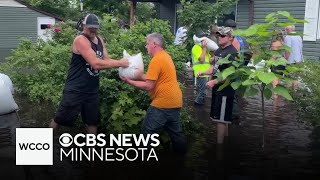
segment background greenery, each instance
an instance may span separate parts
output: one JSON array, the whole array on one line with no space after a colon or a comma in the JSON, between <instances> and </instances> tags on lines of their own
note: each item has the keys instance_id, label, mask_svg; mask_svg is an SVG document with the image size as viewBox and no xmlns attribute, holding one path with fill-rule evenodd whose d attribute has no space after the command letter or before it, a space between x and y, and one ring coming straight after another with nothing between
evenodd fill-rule
<instances>
[{"instance_id":1,"label":"background greenery","mask_svg":"<svg viewBox=\"0 0 320 180\"><path fill-rule=\"evenodd\" d=\"M122 25L129 25L130 17L130 1L126 0L83 0L83 12L80 11L80 0L23 0L28 4L34 7L55 15L62 18L64 20L70 20L77 21L83 16L88 13L94 13L100 17L105 13L110 14L117 18L118 22ZM152 3L145 3L137 2L136 9L136 21L146 21L156 17L155 5Z\"/></svg>"},{"instance_id":2,"label":"background greenery","mask_svg":"<svg viewBox=\"0 0 320 180\"><path fill-rule=\"evenodd\" d=\"M299 115L305 120L303 121L309 122L314 126L319 128L320 126L319 115L320 117L320 79L318 78L320 73L320 62L316 60L306 60L305 62L297 65L299 68L303 68L304 70L305 71L295 73L293 76L301 81L303 84L295 90L296 96L295 102L297 102Z\"/></svg>"},{"instance_id":3,"label":"background greenery","mask_svg":"<svg viewBox=\"0 0 320 180\"><path fill-rule=\"evenodd\" d=\"M71 44L78 31L74 28L73 23L66 22L57 24L46 32L52 34L53 40L48 42L39 41L35 43L23 38L17 49L14 50L12 56L8 57L6 62L1 65L0 70L11 77L18 91L28 97L33 102L41 104L51 103L57 107L61 97L71 56ZM138 133L140 130L140 124L145 116L147 107L151 103L147 93L124 83L118 78L118 69L101 70L100 79L101 110L102 120L100 129L109 133ZM147 53L145 47L145 38L147 34L154 32L162 33L166 41L166 48L172 56L177 69L178 74L184 74L184 63L188 51L181 46L174 46L173 41L174 37L170 30L168 22L156 19L144 22L137 22L135 26L128 30L122 29L111 15L104 15L101 22L102 27L99 35L106 40L106 46L110 57L118 59L122 57L122 53L124 49L133 54L142 52L144 62L146 69L151 58ZM203 129L199 123L194 121L187 109L182 109L182 119L183 127L187 135L202 134ZM62 30L59 32L54 32L55 27ZM184 84L181 84L182 89Z\"/></svg>"}]
</instances>

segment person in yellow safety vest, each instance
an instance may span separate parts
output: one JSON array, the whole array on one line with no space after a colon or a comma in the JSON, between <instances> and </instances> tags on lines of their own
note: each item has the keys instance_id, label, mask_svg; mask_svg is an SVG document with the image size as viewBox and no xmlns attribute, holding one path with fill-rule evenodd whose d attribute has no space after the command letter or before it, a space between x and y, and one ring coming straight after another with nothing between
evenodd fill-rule
<instances>
[{"instance_id":1,"label":"person in yellow safety vest","mask_svg":"<svg viewBox=\"0 0 320 180\"><path fill-rule=\"evenodd\" d=\"M194 106L199 106L204 105L205 101L206 93L206 84L208 80L209 76L208 75L198 76L198 73L210 69L210 57L211 59L210 51L207 49L207 45L206 41L199 42L201 43L196 42L192 48L192 55L193 65L192 67L193 69L196 82L197 92L196 97L194 101ZM209 35L202 31L198 31L195 35L199 38L202 37Z\"/></svg>"}]
</instances>

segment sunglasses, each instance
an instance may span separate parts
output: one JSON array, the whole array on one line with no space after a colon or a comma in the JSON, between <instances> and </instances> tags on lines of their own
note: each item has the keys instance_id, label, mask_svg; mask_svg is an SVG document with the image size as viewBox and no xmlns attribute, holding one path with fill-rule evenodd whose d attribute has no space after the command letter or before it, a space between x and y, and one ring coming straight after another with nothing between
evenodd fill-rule
<instances>
[{"instance_id":1,"label":"sunglasses","mask_svg":"<svg viewBox=\"0 0 320 180\"><path fill-rule=\"evenodd\" d=\"M218 34L219 37L223 38L227 36L228 35L224 35Z\"/></svg>"}]
</instances>

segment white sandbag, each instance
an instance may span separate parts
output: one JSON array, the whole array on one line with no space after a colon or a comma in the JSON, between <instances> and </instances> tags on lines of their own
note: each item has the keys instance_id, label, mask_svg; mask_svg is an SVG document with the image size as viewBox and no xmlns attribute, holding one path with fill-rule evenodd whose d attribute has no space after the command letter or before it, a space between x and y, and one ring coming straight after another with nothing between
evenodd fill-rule
<instances>
[{"instance_id":1,"label":"white sandbag","mask_svg":"<svg viewBox=\"0 0 320 180\"><path fill-rule=\"evenodd\" d=\"M144 71L144 65L141 52L135 55L131 55L126 52L126 50L124 50L123 53L123 58L128 59L129 63L129 67L125 68L120 67L119 70L119 75L123 77L126 77L130 79L136 80L140 79Z\"/></svg>"},{"instance_id":2,"label":"white sandbag","mask_svg":"<svg viewBox=\"0 0 320 180\"><path fill-rule=\"evenodd\" d=\"M14 94L14 90L12 81L11 80L7 75L0 73L0 79L1 77L4 82L6 86L7 85L9 88L12 94Z\"/></svg>"},{"instance_id":3,"label":"white sandbag","mask_svg":"<svg viewBox=\"0 0 320 180\"><path fill-rule=\"evenodd\" d=\"M207 43L207 47L210 51L214 51L218 49L219 47L215 42L207 37L202 37L200 38L195 35L193 37L194 42L200 44L201 44L201 41L205 40Z\"/></svg>"},{"instance_id":4,"label":"white sandbag","mask_svg":"<svg viewBox=\"0 0 320 180\"><path fill-rule=\"evenodd\" d=\"M11 93L10 89L5 83L3 79L3 78L0 77L0 115L9 113L14 111L18 109L18 107L14 100L14 99Z\"/></svg>"},{"instance_id":5,"label":"white sandbag","mask_svg":"<svg viewBox=\"0 0 320 180\"><path fill-rule=\"evenodd\" d=\"M179 45L184 44L182 43L186 40L187 36L187 29L185 27L181 27L177 29L175 38L174 43L175 45Z\"/></svg>"}]
</instances>

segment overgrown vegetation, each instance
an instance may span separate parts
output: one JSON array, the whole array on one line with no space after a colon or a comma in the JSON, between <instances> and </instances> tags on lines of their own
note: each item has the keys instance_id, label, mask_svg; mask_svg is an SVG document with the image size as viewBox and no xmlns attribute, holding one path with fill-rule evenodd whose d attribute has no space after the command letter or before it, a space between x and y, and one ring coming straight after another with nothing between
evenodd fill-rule
<instances>
[{"instance_id":1,"label":"overgrown vegetation","mask_svg":"<svg viewBox=\"0 0 320 180\"><path fill-rule=\"evenodd\" d=\"M191 1L181 0L182 9L178 11L178 16L179 22L181 26L185 26L188 30L187 35L186 45L188 49L192 49L191 48L193 44L193 40L192 38L195 33L196 32L200 30L205 31L209 31L210 27L210 26L215 25L217 21L221 18L222 18L224 11L235 5L238 1L239 0L228 0L218 1L215 3L204 2L201 0L197 0Z\"/></svg>"},{"instance_id":2,"label":"overgrown vegetation","mask_svg":"<svg viewBox=\"0 0 320 180\"><path fill-rule=\"evenodd\" d=\"M305 71L295 73L293 76L298 79L303 83L302 87L296 89L296 97L295 101L298 106L299 117L300 116L305 121L310 123L314 126L316 127L320 127L320 122L319 118L320 114L320 80L318 77L320 73L320 62L317 60L309 60L297 65L299 68L303 68L304 70Z\"/></svg>"},{"instance_id":3,"label":"overgrown vegetation","mask_svg":"<svg viewBox=\"0 0 320 180\"><path fill-rule=\"evenodd\" d=\"M130 0L83 0L83 12L80 11L80 0L25 0L25 2L33 7L52 14L56 15L57 17L61 17L64 21L69 20L77 21L79 19L86 13L94 13L102 17L104 13L111 14L119 20L120 24L125 25L129 25L130 17ZM141 2L137 2L136 9L136 20L142 22L155 18L156 14L155 9L155 5L152 3Z\"/></svg>"},{"instance_id":4,"label":"overgrown vegetation","mask_svg":"<svg viewBox=\"0 0 320 180\"><path fill-rule=\"evenodd\" d=\"M23 39L18 48L13 51L13 55L7 59L7 61L1 65L0 71L4 72L9 75L12 79L19 92L24 94L34 102L39 104L50 102L58 106L67 74L67 70L71 55L71 44L78 31L67 22L61 24L57 24L47 31L52 34L53 40L48 42L39 41L38 43L33 43L27 39ZM101 70L100 79L101 110L102 120L101 129L111 133L138 133L140 129L140 124L145 116L147 107L150 103L150 99L146 92L137 89L122 82L118 76L118 69ZM168 22L156 19L145 22L138 22L134 27L129 30L124 30L120 28L118 24L111 15L105 15L101 22L102 26L100 34L107 42L107 49L110 57L118 59L122 57L122 52L124 49L133 54L142 52L146 68L151 58L147 53L145 47L145 38L147 34L154 32L158 32L163 34L167 43L166 46L168 51L171 55L177 68L178 73L184 73L184 64L187 51L182 47L173 45L173 35L170 30ZM187 135L200 134L204 131L191 117L186 110L183 109L182 118L183 126ZM57 27L61 31L56 31Z\"/></svg>"},{"instance_id":5,"label":"overgrown vegetation","mask_svg":"<svg viewBox=\"0 0 320 180\"><path fill-rule=\"evenodd\" d=\"M264 147L264 137L265 117L264 104L265 98L269 99L272 97L272 93L276 93L281 96L282 96L288 100L293 100L286 86L279 84L273 88L272 81L278 78L284 82L291 83L293 79L289 78L289 74L302 70L294 66L289 65L287 60L282 55L286 51L291 51L291 48L285 45L280 46L276 51L270 48L274 39L272 38L278 34L278 29L282 29L287 26L298 23L305 23L306 21L302 19L297 19L290 15L289 12L283 11L277 11L267 15L265 19L265 23L255 24L244 30L237 30L233 32L233 35L239 35L245 37L252 48L245 51L252 51L253 54L252 61L253 66L244 66L244 57L242 54L236 61L230 62L227 57L218 61L218 64L227 64L232 63L232 66L217 74L218 81L222 81L225 83L219 88L222 89L229 85L230 85L242 95L247 96L254 96L258 94L261 96L262 121L263 128L262 143L262 147ZM279 65L286 65L286 69L277 73L269 71L271 68ZM258 63L262 64L260 67L256 66ZM285 76L278 74L282 72ZM276 60L272 57L278 57Z\"/></svg>"}]
</instances>

